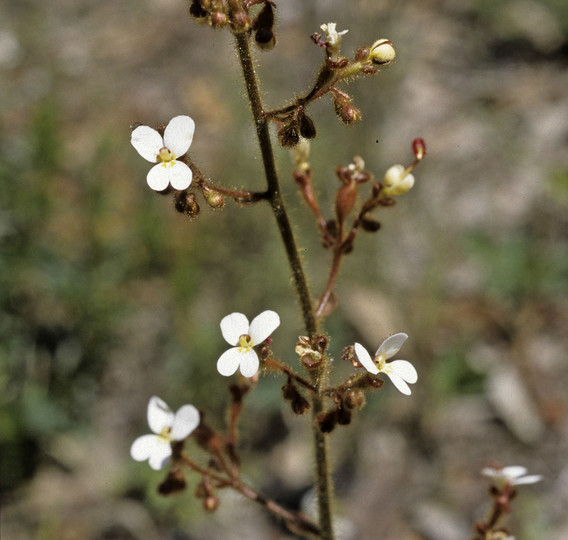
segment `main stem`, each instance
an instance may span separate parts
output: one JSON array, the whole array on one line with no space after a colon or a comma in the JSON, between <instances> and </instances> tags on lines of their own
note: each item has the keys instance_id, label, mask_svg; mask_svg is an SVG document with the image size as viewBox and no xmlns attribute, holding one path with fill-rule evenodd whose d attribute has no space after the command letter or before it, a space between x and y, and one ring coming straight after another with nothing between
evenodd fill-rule
<instances>
[{"instance_id":1,"label":"main stem","mask_svg":"<svg viewBox=\"0 0 568 540\"><path fill-rule=\"evenodd\" d=\"M309 288L280 189L268 124L264 114L259 88L250 49L248 36L244 33L235 34L238 54L242 68L248 96L252 111L263 162L268 189L267 194L273 212L284 244L291 269L297 294L301 305L305 328L309 336L313 336L317 331L317 322L315 317ZM316 469L316 477L319 513L319 522L322 540L333 540L331 500L332 493L331 480L329 472L328 456L326 436L322 433L316 421L317 416L323 409L324 391L327 368L327 362L322 362L321 368L314 381L317 391L312 403Z\"/></svg>"}]
</instances>

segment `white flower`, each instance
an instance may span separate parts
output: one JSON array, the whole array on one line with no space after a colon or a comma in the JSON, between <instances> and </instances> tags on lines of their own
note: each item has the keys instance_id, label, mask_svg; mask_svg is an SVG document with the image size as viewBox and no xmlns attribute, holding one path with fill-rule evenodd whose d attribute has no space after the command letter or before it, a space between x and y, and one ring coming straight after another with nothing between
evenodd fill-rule
<instances>
[{"instance_id":1,"label":"white flower","mask_svg":"<svg viewBox=\"0 0 568 540\"><path fill-rule=\"evenodd\" d=\"M240 313L233 313L223 318L220 324L222 335L229 344L235 346L222 354L217 363L217 371L224 376L229 376L235 373L239 367L243 377L251 377L255 375L259 367L259 358L253 347L265 341L280 324L280 318L276 312L268 310L260 314L249 324L247 317Z\"/></svg>"},{"instance_id":2,"label":"white flower","mask_svg":"<svg viewBox=\"0 0 568 540\"><path fill-rule=\"evenodd\" d=\"M158 163L149 172L147 176L148 185L156 191L162 191L167 188L170 183L175 190L185 190L192 182L192 171L185 163L178 161L188 150L192 142L195 126L194 120L187 116L180 115L172 118L165 129L163 138L156 130L147 126L139 126L132 131L131 142L134 147L143 158L153 163Z\"/></svg>"},{"instance_id":3,"label":"white flower","mask_svg":"<svg viewBox=\"0 0 568 540\"><path fill-rule=\"evenodd\" d=\"M143 435L135 440L130 449L131 457L137 461L143 461L148 460L152 469L159 470L167 463L172 453L171 441L181 441L191 434L199 426L200 418L199 411L192 405L184 405L174 414L167 404L157 396L152 396L149 402L147 412L148 425L154 434Z\"/></svg>"},{"instance_id":4,"label":"white flower","mask_svg":"<svg viewBox=\"0 0 568 540\"><path fill-rule=\"evenodd\" d=\"M396 164L389 168L385 174L384 181L384 192L387 196L403 194L407 192L413 187L415 180L412 174L408 173L404 166L399 164Z\"/></svg>"},{"instance_id":5,"label":"white flower","mask_svg":"<svg viewBox=\"0 0 568 540\"><path fill-rule=\"evenodd\" d=\"M348 30L337 32L336 27L336 23L331 22L326 24L322 24L320 27L326 34L326 38L327 50L329 54L331 60L337 61L340 50L342 36L346 34Z\"/></svg>"},{"instance_id":6,"label":"white flower","mask_svg":"<svg viewBox=\"0 0 568 540\"><path fill-rule=\"evenodd\" d=\"M526 475L527 469L521 466L508 466L501 468L493 468L489 467L485 468L481 471L481 474L489 478L494 486L501 490L508 486L512 486L537 483L542 479L542 475Z\"/></svg>"},{"instance_id":7,"label":"white flower","mask_svg":"<svg viewBox=\"0 0 568 540\"><path fill-rule=\"evenodd\" d=\"M407 383L411 384L416 383L418 377L416 370L411 363L405 360L398 360L388 363L386 361L398 352L408 337L406 333L398 333L384 340L376 352L373 359L364 347L358 343L354 344L355 352L358 360L366 370L373 374L383 373L387 375L398 390L405 395L410 395L411 391Z\"/></svg>"}]
</instances>

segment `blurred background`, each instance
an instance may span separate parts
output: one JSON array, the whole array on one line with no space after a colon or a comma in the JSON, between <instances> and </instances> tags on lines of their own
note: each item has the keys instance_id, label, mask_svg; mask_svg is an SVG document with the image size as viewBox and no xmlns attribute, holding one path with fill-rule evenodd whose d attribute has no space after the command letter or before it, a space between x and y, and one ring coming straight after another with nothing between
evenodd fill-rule
<instances>
[{"instance_id":1,"label":"blurred background","mask_svg":"<svg viewBox=\"0 0 568 540\"><path fill-rule=\"evenodd\" d=\"M272 344L274 352L297 368L293 347L302 327L282 247L267 206L210 210L202 200L202 214L194 221L174 211L171 197L158 196L145 185L149 165L131 148L129 126L137 122L154 126L182 113L193 116L197 126L190 155L205 173L225 187L262 189L264 184L248 107L230 35L195 24L187 15L188 3L177 0L69 1L9 0L0 6L0 413L2 538L51 540L210 539L284 539L292 537L252 504L226 492L218 512L206 515L192 495L197 479L190 476L188 492L165 500L155 492L164 475L130 459L129 446L136 437L147 432L146 405L155 393L175 408L189 402L206 411L211 424L223 427L229 380L217 375L214 363L226 347L218 326L223 315L240 310L251 318L265 309L275 309L283 319ZM478 473L487 464L522 465L545 480L520 492L509 524L519 540L568 538L568 91L568 4L560 0L406 0L277 0L277 49L256 54L266 105L274 109L309 88L323 53L309 38L330 20L349 31L342 42L344 55L385 36L395 43L398 60L377 76L344 86L363 113L363 121L347 128L338 121L328 97L309 109L319 131L310 157L322 206L330 209L338 183L333 169L359 155L379 178L393 163L410 163L412 138L424 137L429 155L416 171L416 187L393 207L380 211L381 232L359 236L354 252L345 260L338 289L339 306L326 322L338 381L353 370L339 359L343 347L359 340L372 352L391 333L405 331L411 336L398 355L413 362L420 375L411 397L402 396L387 382L348 428L338 428L332 436L339 527L344 539L451 540L470 537L473 522L484 517L489 507L486 482ZM262 491L293 508L309 498L312 464L309 419L292 417L280 398L281 378L265 377L247 401L241 428L244 476ZM330 259L291 179L292 163L286 150L276 149L281 179L315 296L323 289Z\"/></svg>"}]
</instances>

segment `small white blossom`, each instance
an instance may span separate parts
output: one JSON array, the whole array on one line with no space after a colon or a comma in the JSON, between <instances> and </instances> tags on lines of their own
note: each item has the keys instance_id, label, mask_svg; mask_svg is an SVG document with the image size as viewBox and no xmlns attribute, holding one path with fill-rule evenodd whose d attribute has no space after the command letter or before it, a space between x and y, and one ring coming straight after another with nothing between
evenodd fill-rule
<instances>
[{"instance_id":1,"label":"small white blossom","mask_svg":"<svg viewBox=\"0 0 568 540\"><path fill-rule=\"evenodd\" d=\"M388 363L386 361L398 352L408 337L406 333L397 333L384 341L377 350L373 359L366 349L359 343L354 344L355 352L358 360L368 372L374 374L383 373L387 375L398 390L405 395L410 395L411 391L407 383L413 384L417 382L418 376L416 370L412 364L405 360L398 360Z\"/></svg>"},{"instance_id":2,"label":"small white blossom","mask_svg":"<svg viewBox=\"0 0 568 540\"><path fill-rule=\"evenodd\" d=\"M148 423L153 434L144 435L136 439L133 443L130 450L131 457L137 461L143 461L148 460L151 468L159 471L168 461L172 454L171 441L181 441L191 434L199 426L200 418L199 411L192 405L184 405L174 414L167 404L157 396L152 396L149 401L147 412Z\"/></svg>"},{"instance_id":3,"label":"small white blossom","mask_svg":"<svg viewBox=\"0 0 568 540\"><path fill-rule=\"evenodd\" d=\"M268 310L256 316L250 324L246 316L241 313L233 313L223 318L220 324L223 337L233 347L222 354L217 363L217 371L224 376L233 375L239 368L244 377L253 377L259 369L259 358L253 347L265 341L280 324L280 318L276 312Z\"/></svg>"},{"instance_id":4,"label":"small white blossom","mask_svg":"<svg viewBox=\"0 0 568 540\"><path fill-rule=\"evenodd\" d=\"M489 478L494 486L501 490L508 486L531 484L538 482L542 479L542 475L526 475L527 469L521 466L508 466L501 468L493 468L489 467L485 468L481 471L481 474Z\"/></svg>"},{"instance_id":5,"label":"small white blossom","mask_svg":"<svg viewBox=\"0 0 568 540\"><path fill-rule=\"evenodd\" d=\"M326 24L322 24L320 27L326 34L326 39L327 49L330 59L334 61L338 61L340 49L341 44L342 36L346 34L349 30L344 30L340 32L337 32L336 27L336 23L331 22Z\"/></svg>"},{"instance_id":6,"label":"small white blossom","mask_svg":"<svg viewBox=\"0 0 568 540\"><path fill-rule=\"evenodd\" d=\"M407 172L404 166L400 164L397 164L390 167L385 174L383 191L387 196L396 195L401 195L409 191L413 187L415 180L413 175Z\"/></svg>"},{"instance_id":7,"label":"small white blossom","mask_svg":"<svg viewBox=\"0 0 568 540\"><path fill-rule=\"evenodd\" d=\"M147 176L147 184L156 191L163 191L170 183L175 190L183 190L188 188L192 180L192 171L187 165L177 159L186 154L192 142L195 126L194 120L187 116L180 115L171 119L165 129L163 139L158 131L148 126L139 126L132 131L131 142L134 147L143 158L150 162L158 164L151 168Z\"/></svg>"}]
</instances>

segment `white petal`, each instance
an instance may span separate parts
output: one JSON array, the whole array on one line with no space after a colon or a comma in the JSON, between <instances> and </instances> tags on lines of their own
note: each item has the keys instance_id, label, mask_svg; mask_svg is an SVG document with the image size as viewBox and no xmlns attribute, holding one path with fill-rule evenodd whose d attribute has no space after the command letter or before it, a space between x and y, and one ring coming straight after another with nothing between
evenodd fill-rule
<instances>
[{"instance_id":1,"label":"white petal","mask_svg":"<svg viewBox=\"0 0 568 540\"><path fill-rule=\"evenodd\" d=\"M410 388L406 382L394 372L386 372L386 374L390 379L391 381L400 392L406 395L412 394Z\"/></svg>"},{"instance_id":2,"label":"white petal","mask_svg":"<svg viewBox=\"0 0 568 540\"><path fill-rule=\"evenodd\" d=\"M280 319L277 313L273 311L268 310L263 312L253 319L250 325L249 334L254 345L257 345L261 343L272 334L275 329L280 325Z\"/></svg>"},{"instance_id":3,"label":"white petal","mask_svg":"<svg viewBox=\"0 0 568 540\"><path fill-rule=\"evenodd\" d=\"M172 118L165 129L164 134L164 145L179 158L187 152L192 142L195 126L193 119L188 116L181 115Z\"/></svg>"},{"instance_id":4,"label":"white petal","mask_svg":"<svg viewBox=\"0 0 568 540\"><path fill-rule=\"evenodd\" d=\"M166 168L168 179L173 188L177 190L183 190L188 188L192 181L192 171L186 164L180 161L172 160Z\"/></svg>"},{"instance_id":5,"label":"white petal","mask_svg":"<svg viewBox=\"0 0 568 540\"><path fill-rule=\"evenodd\" d=\"M159 446L156 446L153 451L149 458L149 464L152 469L157 470L162 469L169 459L172 453L171 447L169 443L163 439L159 441Z\"/></svg>"},{"instance_id":6,"label":"white petal","mask_svg":"<svg viewBox=\"0 0 568 540\"><path fill-rule=\"evenodd\" d=\"M218 360L217 365L217 369L220 374L224 376L230 376L234 374L237 370L240 364L241 358L241 354L238 347L234 347L224 352Z\"/></svg>"},{"instance_id":7,"label":"white petal","mask_svg":"<svg viewBox=\"0 0 568 540\"><path fill-rule=\"evenodd\" d=\"M165 464L171 455L171 446L166 440L154 435L145 435L136 439L132 445L130 451L132 458L138 461L143 461L148 460L151 467L156 470L161 469Z\"/></svg>"},{"instance_id":8,"label":"white petal","mask_svg":"<svg viewBox=\"0 0 568 540\"><path fill-rule=\"evenodd\" d=\"M538 482L542 480L542 475L530 475L519 478L512 482L513 485L519 485L530 484Z\"/></svg>"},{"instance_id":9,"label":"white petal","mask_svg":"<svg viewBox=\"0 0 568 540\"><path fill-rule=\"evenodd\" d=\"M529 471L525 467L519 466L508 466L503 468L500 472L502 476L512 479L525 475Z\"/></svg>"},{"instance_id":10,"label":"white petal","mask_svg":"<svg viewBox=\"0 0 568 540\"><path fill-rule=\"evenodd\" d=\"M152 167L147 176L147 182L150 187L151 188L156 191L162 191L167 188L169 184L169 180L168 169L163 163L160 163Z\"/></svg>"},{"instance_id":11,"label":"white petal","mask_svg":"<svg viewBox=\"0 0 568 540\"><path fill-rule=\"evenodd\" d=\"M171 433L172 439L177 441L185 439L188 436L196 429L200 421L200 414L196 407L192 405L184 405L176 412Z\"/></svg>"},{"instance_id":12,"label":"white petal","mask_svg":"<svg viewBox=\"0 0 568 540\"><path fill-rule=\"evenodd\" d=\"M141 156L148 161L155 163L158 161L158 155L159 151L164 145L163 139L157 131L147 126L139 126L133 130L131 136L131 143Z\"/></svg>"},{"instance_id":13,"label":"white petal","mask_svg":"<svg viewBox=\"0 0 568 540\"><path fill-rule=\"evenodd\" d=\"M224 317L221 322L220 325L223 337L230 345L238 345L239 337L244 334L248 334L249 330L249 323L247 317L241 313L236 312Z\"/></svg>"},{"instance_id":14,"label":"white petal","mask_svg":"<svg viewBox=\"0 0 568 540\"><path fill-rule=\"evenodd\" d=\"M376 356L381 355L386 359L390 358L396 354L400 349L408 337L408 335L404 333L398 333L391 336L384 341L380 346L376 353Z\"/></svg>"},{"instance_id":15,"label":"white petal","mask_svg":"<svg viewBox=\"0 0 568 540\"><path fill-rule=\"evenodd\" d=\"M150 428L153 432L158 434L161 433L164 428L173 426L174 414L165 402L156 396L152 396L148 404L147 415L148 423Z\"/></svg>"},{"instance_id":16,"label":"white petal","mask_svg":"<svg viewBox=\"0 0 568 540\"><path fill-rule=\"evenodd\" d=\"M405 360L396 360L388 364L393 372L399 377L403 379L407 382L412 384L417 382L418 376L417 372L413 365L409 362Z\"/></svg>"},{"instance_id":17,"label":"white petal","mask_svg":"<svg viewBox=\"0 0 568 540\"><path fill-rule=\"evenodd\" d=\"M253 377L257 373L259 366L259 359L257 354L253 349L249 349L244 352L239 353L240 357L240 368L241 374L245 377Z\"/></svg>"},{"instance_id":18,"label":"white petal","mask_svg":"<svg viewBox=\"0 0 568 540\"><path fill-rule=\"evenodd\" d=\"M502 476L501 471L490 467L487 467L482 469L481 474L486 477L493 479L494 478L500 477Z\"/></svg>"},{"instance_id":19,"label":"white petal","mask_svg":"<svg viewBox=\"0 0 568 540\"><path fill-rule=\"evenodd\" d=\"M158 435L149 434L136 438L131 446L130 450L130 454L133 459L137 461L144 461L148 459L158 444L163 444L159 439Z\"/></svg>"},{"instance_id":20,"label":"white petal","mask_svg":"<svg viewBox=\"0 0 568 540\"><path fill-rule=\"evenodd\" d=\"M373 361L367 350L359 343L355 343L354 346L355 352L358 360L363 366L369 372L373 374L379 374L379 369Z\"/></svg>"}]
</instances>

